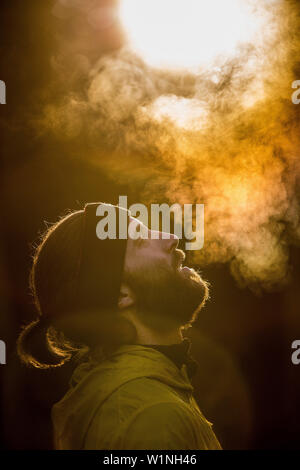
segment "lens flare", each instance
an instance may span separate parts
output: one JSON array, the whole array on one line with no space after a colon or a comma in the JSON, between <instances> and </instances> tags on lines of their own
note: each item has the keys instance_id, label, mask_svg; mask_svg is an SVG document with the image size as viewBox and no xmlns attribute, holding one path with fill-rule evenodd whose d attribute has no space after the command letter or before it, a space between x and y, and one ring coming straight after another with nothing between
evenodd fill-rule
<instances>
[{"instance_id":1,"label":"lens flare","mask_svg":"<svg viewBox=\"0 0 300 470\"><path fill-rule=\"evenodd\" d=\"M144 59L147 63L153 66L174 68L181 67L193 68L212 61L216 57L221 55L230 56L234 53L239 44L258 40L259 34L262 29L263 19L251 5L250 0L212 0L206 1L192 0L122 0L120 7L120 16L130 44Z\"/></svg>"}]
</instances>

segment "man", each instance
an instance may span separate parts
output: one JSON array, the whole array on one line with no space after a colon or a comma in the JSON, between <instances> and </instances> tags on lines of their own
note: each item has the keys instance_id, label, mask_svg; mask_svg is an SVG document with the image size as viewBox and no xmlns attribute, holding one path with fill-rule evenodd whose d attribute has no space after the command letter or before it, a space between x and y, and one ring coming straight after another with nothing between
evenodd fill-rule
<instances>
[{"instance_id":1,"label":"man","mask_svg":"<svg viewBox=\"0 0 300 470\"><path fill-rule=\"evenodd\" d=\"M178 248L178 238L170 234L166 239L161 232L154 233L127 213L129 233L140 231L144 237L119 239L98 239L97 230L99 209L109 211L113 207L117 215L126 210L115 206L96 203L86 205L85 210L70 214L49 230L38 249L33 264L31 284L41 318L24 329L19 341L19 353L25 362L41 367L59 365L69 358L78 342L89 347L88 359L81 362L74 372L70 389L60 402L54 405L52 412L56 449L153 449L220 449L220 445L209 423L196 405L190 380L195 364L189 354L190 341L182 336L182 328L191 326L208 296L208 284L192 269L182 265L186 255ZM58 362L43 362L31 349L34 335L44 336L51 352L59 358ZM58 341L57 331L62 331L69 340Z\"/></svg>"}]
</instances>

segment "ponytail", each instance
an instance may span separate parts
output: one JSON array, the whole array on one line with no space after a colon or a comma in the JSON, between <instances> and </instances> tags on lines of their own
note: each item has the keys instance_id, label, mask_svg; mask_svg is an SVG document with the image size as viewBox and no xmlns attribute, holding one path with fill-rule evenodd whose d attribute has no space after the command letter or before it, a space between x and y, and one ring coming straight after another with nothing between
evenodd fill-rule
<instances>
[{"instance_id":1,"label":"ponytail","mask_svg":"<svg viewBox=\"0 0 300 470\"><path fill-rule=\"evenodd\" d=\"M33 256L33 261L29 279L29 283L35 306L39 317L24 327L17 341L17 352L22 362L30 366L45 369L61 366L79 351L86 352L86 347L75 346L71 341L65 338L63 333L54 327L52 319L62 311L67 311L72 296L74 292L74 275L76 271L82 238L82 211L77 211L67 215L56 223L50 226L42 236Z\"/></svg>"},{"instance_id":2,"label":"ponytail","mask_svg":"<svg viewBox=\"0 0 300 470\"><path fill-rule=\"evenodd\" d=\"M40 318L39 318L24 327L17 341L17 352L22 362L29 366L44 369L59 367L69 360L74 354L83 349L75 346L63 336L63 333L60 333L53 328L49 323Z\"/></svg>"}]
</instances>

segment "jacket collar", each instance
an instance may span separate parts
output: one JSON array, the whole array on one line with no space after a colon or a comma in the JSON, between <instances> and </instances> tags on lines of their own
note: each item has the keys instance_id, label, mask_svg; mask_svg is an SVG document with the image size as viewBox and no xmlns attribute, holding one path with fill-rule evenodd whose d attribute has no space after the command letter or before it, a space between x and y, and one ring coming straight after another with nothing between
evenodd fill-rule
<instances>
[{"instance_id":1,"label":"jacket collar","mask_svg":"<svg viewBox=\"0 0 300 470\"><path fill-rule=\"evenodd\" d=\"M191 355L191 340L187 337L180 343L168 345L155 345L143 344L142 346L146 347L150 347L159 351L169 358L180 370L183 364L185 364L187 368L187 373L190 379L196 374L198 367L198 363Z\"/></svg>"}]
</instances>

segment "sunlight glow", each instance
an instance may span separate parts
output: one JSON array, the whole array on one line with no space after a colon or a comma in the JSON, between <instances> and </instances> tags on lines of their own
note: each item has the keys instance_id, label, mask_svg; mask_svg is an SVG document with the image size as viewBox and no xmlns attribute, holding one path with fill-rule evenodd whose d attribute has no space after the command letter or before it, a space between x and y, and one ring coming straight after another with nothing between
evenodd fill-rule
<instances>
[{"instance_id":1,"label":"sunlight glow","mask_svg":"<svg viewBox=\"0 0 300 470\"><path fill-rule=\"evenodd\" d=\"M240 43L253 42L262 25L262 19L259 14L252 9L249 0L121 0L120 11L121 20L130 44L144 59L151 66L176 68L181 67L195 68L212 61L220 55L228 56L233 54Z\"/></svg>"},{"instance_id":2,"label":"sunlight glow","mask_svg":"<svg viewBox=\"0 0 300 470\"><path fill-rule=\"evenodd\" d=\"M207 114L200 101L195 99L187 99L182 97L180 98L173 96L161 96L154 101L147 110L154 119L161 122L165 119L168 119L177 125L178 127L191 130L201 129L205 125Z\"/></svg>"}]
</instances>

